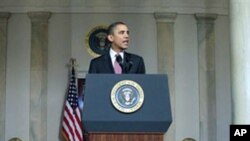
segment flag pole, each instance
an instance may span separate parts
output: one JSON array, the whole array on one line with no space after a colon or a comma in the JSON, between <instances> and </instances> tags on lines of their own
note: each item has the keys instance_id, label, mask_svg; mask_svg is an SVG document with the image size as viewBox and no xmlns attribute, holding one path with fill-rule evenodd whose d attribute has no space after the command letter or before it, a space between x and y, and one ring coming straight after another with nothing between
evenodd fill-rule
<instances>
[{"instance_id":1,"label":"flag pole","mask_svg":"<svg viewBox=\"0 0 250 141\"><path fill-rule=\"evenodd\" d=\"M78 67L78 63L77 65L76 60L75 58L70 58L70 61L68 65L70 67Z\"/></svg>"},{"instance_id":2,"label":"flag pole","mask_svg":"<svg viewBox=\"0 0 250 141\"><path fill-rule=\"evenodd\" d=\"M82 125L81 112L79 108L78 101L77 82L77 78L74 67L77 67L76 60L75 58L71 58L68 65L71 69L71 73L70 76L68 89L67 96L65 103L63 115L62 128L62 132L64 136L65 140L70 141L84 141L83 134L83 129Z\"/></svg>"}]
</instances>

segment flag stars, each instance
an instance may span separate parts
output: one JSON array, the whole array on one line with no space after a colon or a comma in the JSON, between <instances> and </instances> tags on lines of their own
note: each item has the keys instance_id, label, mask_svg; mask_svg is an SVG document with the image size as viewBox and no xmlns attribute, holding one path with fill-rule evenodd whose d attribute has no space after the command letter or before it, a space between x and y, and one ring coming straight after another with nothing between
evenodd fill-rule
<instances>
[{"instance_id":1,"label":"flag stars","mask_svg":"<svg viewBox=\"0 0 250 141\"><path fill-rule=\"evenodd\" d=\"M69 88L68 93L69 93L67 99L69 102L69 103L72 107L74 110L78 105L78 98L76 86L76 80L74 76L74 73L73 73L70 80Z\"/></svg>"}]
</instances>

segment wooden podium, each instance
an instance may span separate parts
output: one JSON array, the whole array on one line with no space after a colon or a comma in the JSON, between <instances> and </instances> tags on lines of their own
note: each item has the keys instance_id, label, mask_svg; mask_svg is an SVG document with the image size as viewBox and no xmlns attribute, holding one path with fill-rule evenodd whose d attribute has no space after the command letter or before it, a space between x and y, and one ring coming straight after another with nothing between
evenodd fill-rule
<instances>
[{"instance_id":1,"label":"wooden podium","mask_svg":"<svg viewBox=\"0 0 250 141\"><path fill-rule=\"evenodd\" d=\"M89 133L89 141L163 141L163 134L144 133L139 134L137 133L106 133Z\"/></svg>"},{"instance_id":2,"label":"wooden podium","mask_svg":"<svg viewBox=\"0 0 250 141\"><path fill-rule=\"evenodd\" d=\"M86 83L84 101L83 116L82 114L83 125L88 134L89 141L163 141L163 136L168 129L172 121L168 84L168 80L166 75L153 74L149 75L135 74L125 74L121 75L109 74L86 74ZM118 100L123 100L123 96L126 91L135 95L134 101L140 101L142 96L143 100L141 106L134 111L122 111L129 109L134 109L121 104L123 103ZM114 99L119 101L114 104ZM116 107L121 105L121 109ZM140 95L142 91L144 95ZM124 82L130 82L128 83L122 83ZM142 89L138 89L139 86ZM136 107L136 102L134 102Z\"/></svg>"}]
</instances>

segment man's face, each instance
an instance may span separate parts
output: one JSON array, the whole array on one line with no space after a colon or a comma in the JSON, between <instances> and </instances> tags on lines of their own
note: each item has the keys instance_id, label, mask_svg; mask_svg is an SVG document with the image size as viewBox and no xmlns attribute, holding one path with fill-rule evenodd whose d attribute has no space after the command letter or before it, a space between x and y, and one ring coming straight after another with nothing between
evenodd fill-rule
<instances>
[{"instance_id":1,"label":"man's face","mask_svg":"<svg viewBox=\"0 0 250 141\"><path fill-rule=\"evenodd\" d=\"M109 35L108 37L109 39L112 43L112 47L114 50L119 52L128 48L129 42L129 31L127 26L122 24L117 25L114 29L113 34Z\"/></svg>"}]
</instances>

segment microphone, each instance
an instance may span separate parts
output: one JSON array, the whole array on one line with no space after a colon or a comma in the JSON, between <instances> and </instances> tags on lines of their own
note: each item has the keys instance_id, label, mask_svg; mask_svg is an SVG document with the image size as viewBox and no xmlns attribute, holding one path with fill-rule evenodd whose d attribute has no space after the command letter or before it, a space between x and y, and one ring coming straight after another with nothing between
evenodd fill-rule
<instances>
[{"instance_id":1,"label":"microphone","mask_svg":"<svg viewBox=\"0 0 250 141\"><path fill-rule=\"evenodd\" d=\"M130 60L128 60L123 63L125 63L124 66L124 71L125 73L129 73L130 70L133 64L134 63Z\"/></svg>"},{"instance_id":2,"label":"microphone","mask_svg":"<svg viewBox=\"0 0 250 141\"><path fill-rule=\"evenodd\" d=\"M131 62L130 60L128 63L128 70L130 70L133 64L132 60Z\"/></svg>"}]
</instances>

